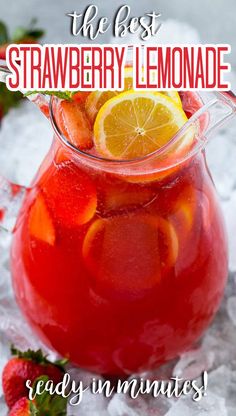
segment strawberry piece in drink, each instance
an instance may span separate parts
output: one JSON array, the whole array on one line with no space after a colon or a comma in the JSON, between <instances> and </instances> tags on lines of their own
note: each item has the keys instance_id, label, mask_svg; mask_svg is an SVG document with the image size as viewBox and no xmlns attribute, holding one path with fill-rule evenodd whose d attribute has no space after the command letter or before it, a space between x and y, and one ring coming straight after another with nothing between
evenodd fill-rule
<instances>
[{"instance_id":1,"label":"strawberry piece in drink","mask_svg":"<svg viewBox=\"0 0 236 416\"><path fill-rule=\"evenodd\" d=\"M56 237L56 233L52 219L45 202L44 196L40 193L34 203L31 209L29 220L29 229L32 236L53 246L55 242Z\"/></svg>"},{"instance_id":2,"label":"strawberry piece in drink","mask_svg":"<svg viewBox=\"0 0 236 416\"><path fill-rule=\"evenodd\" d=\"M97 200L96 189L92 181L86 173L81 170L76 168L72 162L63 162L57 166L57 170L49 171L43 184L42 185L42 190L45 196L48 205L55 219L65 227L75 227L86 223L94 216L97 204ZM70 196L68 199L68 192Z\"/></svg>"},{"instance_id":3,"label":"strawberry piece in drink","mask_svg":"<svg viewBox=\"0 0 236 416\"><path fill-rule=\"evenodd\" d=\"M63 100L59 105L57 117L59 127L62 133L73 145L77 147L81 150L86 150L90 149L93 145L92 134L92 130L89 122L85 114L82 110L80 106L77 102Z\"/></svg>"}]
</instances>

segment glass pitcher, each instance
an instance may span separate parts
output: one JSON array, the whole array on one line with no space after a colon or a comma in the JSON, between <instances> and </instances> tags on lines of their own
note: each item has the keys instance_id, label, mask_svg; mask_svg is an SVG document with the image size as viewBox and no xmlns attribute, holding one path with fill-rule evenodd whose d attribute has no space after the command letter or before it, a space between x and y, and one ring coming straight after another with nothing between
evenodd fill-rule
<instances>
[{"instance_id":1,"label":"glass pitcher","mask_svg":"<svg viewBox=\"0 0 236 416\"><path fill-rule=\"evenodd\" d=\"M29 188L24 188L14 185L3 178L0 187L0 201L2 225L10 229L8 221L14 201L18 199L22 204L12 229L11 268L15 295L20 307L31 326L46 344L81 367L102 374L121 376L148 370L163 364L189 348L199 339L214 317L222 298L228 272L227 241L223 218L214 187L206 162L204 148L208 139L223 122L235 114L236 104L234 97L227 93L192 94L185 92L182 97L186 112L190 112L188 121L166 146L148 156L130 161L113 161L80 151L69 142L60 130L56 116L59 99L51 98L49 105L49 116L54 132L54 138L51 148ZM195 138L187 152L175 152L176 146L193 130Z\"/></svg>"}]
</instances>

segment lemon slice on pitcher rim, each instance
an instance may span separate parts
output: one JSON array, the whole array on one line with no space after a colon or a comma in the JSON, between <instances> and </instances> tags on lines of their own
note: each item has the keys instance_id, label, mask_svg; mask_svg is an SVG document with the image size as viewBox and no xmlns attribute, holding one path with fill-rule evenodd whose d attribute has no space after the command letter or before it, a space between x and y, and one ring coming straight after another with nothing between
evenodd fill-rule
<instances>
[{"instance_id":1,"label":"lemon slice on pitcher rim","mask_svg":"<svg viewBox=\"0 0 236 416\"><path fill-rule=\"evenodd\" d=\"M124 73L124 91L94 91L90 93L86 100L85 105L85 109L89 119L91 123L94 123L98 112L103 105L110 99L116 96L125 91L133 90L133 71L132 67L126 67ZM167 91L160 91L157 93L162 93L170 98L178 105L182 107L182 103L179 95L177 91L173 90ZM147 93L148 91L143 90L138 92ZM155 93L157 91L151 91L149 92Z\"/></svg>"},{"instance_id":2,"label":"lemon slice on pitcher rim","mask_svg":"<svg viewBox=\"0 0 236 416\"><path fill-rule=\"evenodd\" d=\"M97 152L103 156L112 159L129 160L145 156L166 145L177 132L188 120L186 114L180 106L176 105L174 101L168 97L160 93L155 93L131 91L127 91L116 96L107 101L101 108L98 113L94 126L94 141ZM192 134L183 136L183 140L178 144L181 148L194 137Z\"/></svg>"}]
</instances>

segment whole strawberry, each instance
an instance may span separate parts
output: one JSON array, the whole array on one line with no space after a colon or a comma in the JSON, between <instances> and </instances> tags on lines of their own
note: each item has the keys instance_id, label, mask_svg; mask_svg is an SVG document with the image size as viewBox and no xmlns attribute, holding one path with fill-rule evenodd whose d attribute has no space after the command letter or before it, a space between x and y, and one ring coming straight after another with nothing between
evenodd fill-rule
<instances>
[{"instance_id":1,"label":"whole strawberry","mask_svg":"<svg viewBox=\"0 0 236 416\"><path fill-rule=\"evenodd\" d=\"M7 46L11 43L37 43L39 39L43 36L44 32L42 30L35 27L36 20L34 18L30 23L28 28L17 27L12 36L10 36L6 25L4 22L0 21L0 59L5 61L6 57L6 50ZM8 90L5 85L1 83L0 86L0 125L2 117L8 112L10 108L17 106L19 102L22 98L22 94L19 92L13 92Z\"/></svg>"},{"instance_id":2,"label":"whole strawberry","mask_svg":"<svg viewBox=\"0 0 236 416\"><path fill-rule=\"evenodd\" d=\"M26 397L24 397L17 401L11 409L8 416L66 416L67 412L67 399L61 396L55 394L51 395L47 392L43 392L42 395L36 395L34 400L32 401ZM48 381L48 377L42 376L37 379L34 384L34 388L36 389L37 382L41 382L45 383Z\"/></svg>"},{"instance_id":3,"label":"whole strawberry","mask_svg":"<svg viewBox=\"0 0 236 416\"><path fill-rule=\"evenodd\" d=\"M23 397L28 397L29 391L26 385L26 380L31 380L31 386L39 376L46 376L56 384L63 380L64 370L61 363L51 363L43 354L41 350L36 351L28 350L24 352L12 348L12 353L14 356L6 365L3 370L2 377L3 392L5 396L5 401L10 409L17 401Z\"/></svg>"}]
</instances>

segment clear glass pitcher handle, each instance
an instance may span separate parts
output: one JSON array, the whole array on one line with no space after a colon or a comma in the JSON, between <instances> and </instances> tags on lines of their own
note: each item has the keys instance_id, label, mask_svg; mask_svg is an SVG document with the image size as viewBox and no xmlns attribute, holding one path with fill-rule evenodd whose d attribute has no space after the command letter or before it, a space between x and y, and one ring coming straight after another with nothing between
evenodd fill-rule
<instances>
[{"instance_id":1,"label":"clear glass pitcher handle","mask_svg":"<svg viewBox=\"0 0 236 416\"><path fill-rule=\"evenodd\" d=\"M10 232L14 231L17 215L18 213L27 188L18 184L14 184L1 175L1 170L0 172L0 229L2 228ZM27 98L37 106L44 115L48 118L49 116L49 105L47 100L44 95L40 94L32 94ZM10 72L6 65L4 61L0 60L0 82L6 83L6 77Z\"/></svg>"},{"instance_id":2,"label":"clear glass pitcher handle","mask_svg":"<svg viewBox=\"0 0 236 416\"><path fill-rule=\"evenodd\" d=\"M232 92L204 91L198 92L198 97L201 101L201 105L199 107L181 129L176 134L172 140L174 146L183 142L183 138L190 133L195 135L196 139L193 146L188 154L183 154L183 158L178 160L179 163L189 157L194 155L205 147L211 138L214 137L216 131L232 118L236 116L236 97Z\"/></svg>"},{"instance_id":3,"label":"clear glass pitcher handle","mask_svg":"<svg viewBox=\"0 0 236 416\"><path fill-rule=\"evenodd\" d=\"M6 231L13 232L14 230L18 213L24 197L27 190L27 188L23 186L14 184L9 181L2 176L0 176L0 227Z\"/></svg>"},{"instance_id":4,"label":"clear glass pitcher handle","mask_svg":"<svg viewBox=\"0 0 236 416\"><path fill-rule=\"evenodd\" d=\"M10 232L14 230L16 220L19 209L26 190L26 188L22 186L14 184L9 181L0 174L0 228ZM0 65L0 82L6 83L6 78L10 71L4 65Z\"/></svg>"},{"instance_id":5,"label":"clear glass pitcher handle","mask_svg":"<svg viewBox=\"0 0 236 416\"><path fill-rule=\"evenodd\" d=\"M208 116L208 121L205 127L204 134L204 139L209 139L215 131L221 127L226 122L236 115L236 97L231 91L227 92L219 92L215 91L209 92L205 92L201 91L199 94L203 101L203 107L191 118L199 118L200 121L202 115Z\"/></svg>"}]
</instances>

